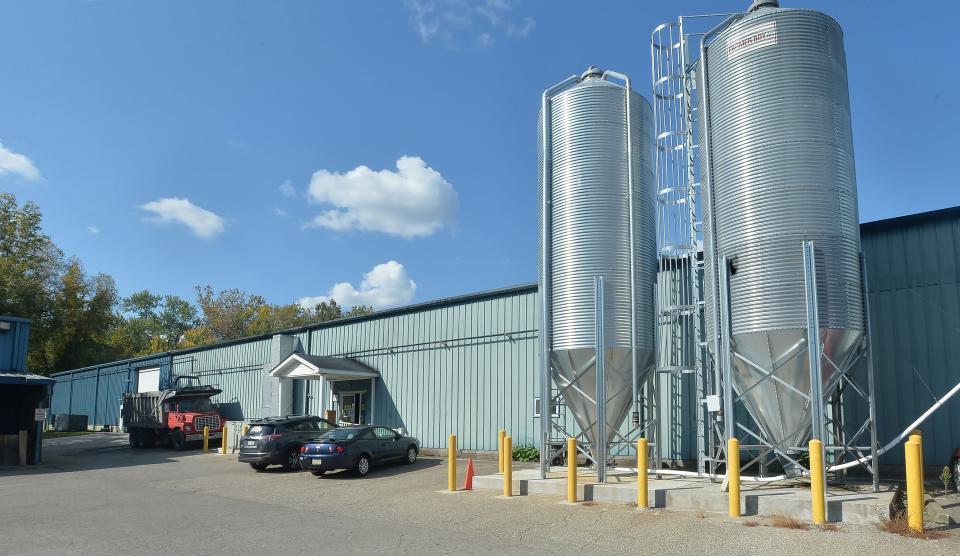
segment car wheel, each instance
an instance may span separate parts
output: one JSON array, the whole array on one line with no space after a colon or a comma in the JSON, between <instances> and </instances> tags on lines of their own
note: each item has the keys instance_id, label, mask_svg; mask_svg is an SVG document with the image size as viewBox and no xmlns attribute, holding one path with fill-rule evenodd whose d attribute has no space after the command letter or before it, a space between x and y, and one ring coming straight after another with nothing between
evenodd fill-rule
<instances>
[{"instance_id":1,"label":"car wheel","mask_svg":"<svg viewBox=\"0 0 960 556\"><path fill-rule=\"evenodd\" d=\"M288 450L288 453L284 461L283 466L287 471L295 471L301 469L300 458L299 456L300 452L300 446L294 446Z\"/></svg>"},{"instance_id":2,"label":"car wheel","mask_svg":"<svg viewBox=\"0 0 960 556\"><path fill-rule=\"evenodd\" d=\"M369 472L370 468L370 459L364 455L359 458L355 466L355 472L358 476L362 477L366 476Z\"/></svg>"},{"instance_id":3,"label":"car wheel","mask_svg":"<svg viewBox=\"0 0 960 556\"><path fill-rule=\"evenodd\" d=\"M316 477L322 477L324 476L326 472L324 471L311 471L311 474Z\"/></svg>"},{"instance_id":4,"label":"car wheel","mask_svg":"<svg viewBox=\"0 0 960 556\"><path fill-rule=\"evenodd\" d=\"M258 472L261 472L266 469L267 465L262 463L249 463L249 466L254 470Z\"/></svg>"},{"instance_id":5,"label":"car wheel","mask_svg":"<svg viewBox=\"0 0 960 556\"><path fill-rule=\"evenodd\" d=\"M174 450L181 451L185 449L186 445L186 438L182 430L178 429L173 432L172 437L171 443Z\"/></svg>"},{"instance_id":6,"label":"car wheel","mask_svg":"<svg viewBox=\"0 0 960 556\"><path fill-rule=\"evenodd\" d=\"M418 455L416 447L411 446L407 448L406 457L406 463L411 464L415 463Z\"/></svg>"}]
</instances>

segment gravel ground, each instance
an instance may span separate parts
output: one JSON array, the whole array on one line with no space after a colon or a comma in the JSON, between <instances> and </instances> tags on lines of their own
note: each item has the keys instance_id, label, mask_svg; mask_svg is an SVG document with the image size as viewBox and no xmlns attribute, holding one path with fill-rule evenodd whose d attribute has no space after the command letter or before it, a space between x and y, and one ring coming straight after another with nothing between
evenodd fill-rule
<instances>
[{"instance_id":1,"label":"gravel ground","mask_svg":"<svg viewBox=\"0 0 960 556\"><path fill-rule=\"evenodd\" d=\"M123 436L100 434L46 441L46 463L36 468L0 468L0 554L212 553L413 553L570 553L574 552L696 554L710 553L767 554L960 554L960 535L934 541L903 538L868 526L841 525L839 531L793 530L773 527L769 519L730 519L724 516L661 511L638 512L624 505L563 505L558 498L537 496L502 499L491 493L438 494L446 483L446 469L443 460L423 458L413 466L393 465L376 468L363 480L342 473L318 479L309 474L272 471L257 474L231 456L153 449L133 452ZM492 472L495 462L478 462L477 474Z\"/></svg>"}]
</instances>

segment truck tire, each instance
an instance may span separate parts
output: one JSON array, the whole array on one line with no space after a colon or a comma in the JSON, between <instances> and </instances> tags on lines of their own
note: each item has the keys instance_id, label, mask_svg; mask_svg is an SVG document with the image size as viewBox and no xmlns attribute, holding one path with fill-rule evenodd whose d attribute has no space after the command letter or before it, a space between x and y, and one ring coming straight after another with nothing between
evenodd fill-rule
<instances>
[{"instance_id":1,"label":"truck tire","mask_svg":"<svg viewBox=\"0 0 960 556\"><path fill-rule=\"evenodd\" d=\"M186 448L186 439L184 433L178 429L172 432L171 443L174 450L181 451Z\"/></svg>"},{"instance_id":2,"label":"truck tire","mask_svg":"<svg viewBox=\"0 0 960 556\"><path fill-rule=\"evenodd\" d=\"M130 429L128 435L129 444L131 448L136 449L138 448L138 429Z\"/></svg>"}]
</instances>

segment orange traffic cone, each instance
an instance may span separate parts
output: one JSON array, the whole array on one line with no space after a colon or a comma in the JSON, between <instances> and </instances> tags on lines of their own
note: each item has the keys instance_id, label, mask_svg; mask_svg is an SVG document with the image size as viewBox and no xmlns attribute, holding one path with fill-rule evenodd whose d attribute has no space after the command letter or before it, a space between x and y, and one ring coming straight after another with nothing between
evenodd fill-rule
<instances>
[{"instance_id":1,"label":"orange traffic cone","mask_svg":"<svg viewBox=\"0 0 960 556\"><path fill-rule=\"evenodd\" d=\"M474 468L472 459L468 459L465 481L463 486L463 490L472 490L472 483L474 475Z\"/></svg>"}]
</instances>

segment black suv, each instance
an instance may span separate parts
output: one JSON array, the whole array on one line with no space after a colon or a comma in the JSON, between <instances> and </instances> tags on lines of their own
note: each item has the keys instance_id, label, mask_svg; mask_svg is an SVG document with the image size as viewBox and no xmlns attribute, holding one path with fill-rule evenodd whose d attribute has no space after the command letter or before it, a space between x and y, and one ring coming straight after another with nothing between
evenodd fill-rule
<instances>
[{"instance_id":1,"label":"black suv","mask_svg":"<svg viewBox=\"0 0 960 556\"><path fill-rule=\"evenodd\" d=\"M335 424L316 416L299 415L293 416L267 418L251 422L247 433L240 438L238 461L249 464L255 471L261 471L271 464L281 465L288 470L298 470L300 466L300 448L305 442L319 437L326 432L336 428Z\"/></svg>"}]
</instances>

